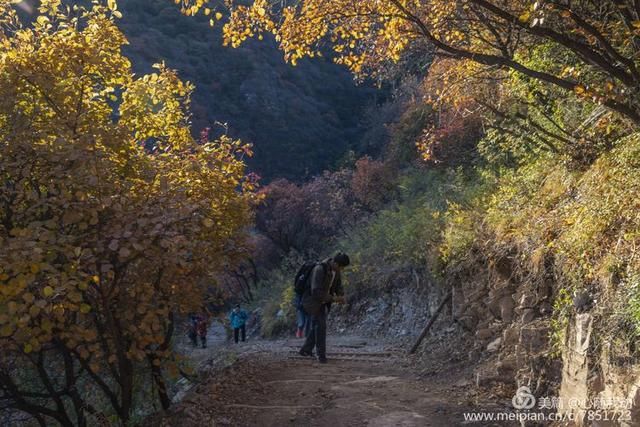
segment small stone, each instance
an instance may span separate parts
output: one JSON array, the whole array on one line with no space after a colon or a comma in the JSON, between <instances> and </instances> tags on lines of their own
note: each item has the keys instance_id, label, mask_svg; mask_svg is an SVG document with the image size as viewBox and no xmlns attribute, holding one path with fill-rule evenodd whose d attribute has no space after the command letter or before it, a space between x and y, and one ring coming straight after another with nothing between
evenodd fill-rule
<instances>
[{"instance_id":1,"label":"small stone","mask_svg":"<svg viewBox=\"0 0 640 427\"><path fill-rule=\"evenodd\" d=\"M515 304L512 297L509 295L502 298L499 303L500 309L500 318L505 322L510 322L512 321Z\"/></svg>"},{"instance_id":2,"label":"small stone","mask_svg":"<svg viewBox=\"0 0 640 427\"><path fill-rule=\"evenodd\" d=\"M535 306L536 304L536 296L530 293L526 293L521 296L521 298L519 302L519 308L531 308Z\"/></svg>"},{"instance_id":3,"label":"small stone","mask_svg":"<svg viewBox=\"0 0 640 427\"><path fill-rule=\"evenodd\" d=\"M492 337L494 332L487 328L484 328L482 329L477 330L475 335L477 339L482 340L486 340Z\"/></svg>"},{"instance_id":4,"label":"small stone","mask_svg":"<svg viewBox=\"0 0 640 427\"><path fill-rule=\"evenodd\" d=\"M547 328L541 327L538 328L534 327L523 327L520 332L520 341L519 341L523 348L524 348L531 353L538 353L545 350L548 343L549 337L549 332Z\"/></svg>"},{"instance_id":5,"label":"small stone","mask_svg":"<svg viewBox=\"0 0 640 427\"><path fill-rule=\"evenodd\" d=\"M527 308L522 311L521 317L521 321L524 323L529 323L535 319L536 313L534 309Z\"/></svg>"},{"instance_id":6,"label":"small stone","mask_svg":"<svg viewBox=\"0 0 640 427\"><path fill-rule=\"evenodd\" d=\"M503 339L503 343L507 346L513 346L518 343L519 337L519 328L517 327L509 327L504 330L502 335Z\"/></svg>"},{"instance_id":7,"label":"small stone","mask_svg":"<svg viewBox=\"0 0 640 427\"><path fill-rule=\"evenodd\" d=\"M487 345L487 351L490 352L495 352L499 349L502 342L502 337L499 337Z\"/></svg>"}]
</instances>

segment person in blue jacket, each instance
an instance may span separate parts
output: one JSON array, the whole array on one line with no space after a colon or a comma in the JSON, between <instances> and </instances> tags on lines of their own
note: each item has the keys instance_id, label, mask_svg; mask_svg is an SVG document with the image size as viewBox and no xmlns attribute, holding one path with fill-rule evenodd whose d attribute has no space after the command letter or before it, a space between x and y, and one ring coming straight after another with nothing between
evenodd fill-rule
<instances>
[{"instance_id":1,"label":"person in blue jacket","mask_svg":"<svg viewBox=\"0 0 640 427\"><path fill-rule=\"evenodd\" d=\"M246 330L245 326L248 316L245 310L241 309L240 305L238 303L230 313L229 318L231 325L234 331L234 340L236 344L238 344L240 332L242 341L245 342L246 338Z\"/></svg>"},{"instance_id":2,"label":"person in blue jacket","mask_svg":"<svg viewBox=\"0 0 640 427\"><path fill-rule=\"evenodd\" d=\"M303 302L303 295L295 295L293 303L296 309L296 322L297 326L296 335L297 338L305 338L309 332L310 328L311 322L310 316L304 311Z\"/></svg>"}]
</instances>

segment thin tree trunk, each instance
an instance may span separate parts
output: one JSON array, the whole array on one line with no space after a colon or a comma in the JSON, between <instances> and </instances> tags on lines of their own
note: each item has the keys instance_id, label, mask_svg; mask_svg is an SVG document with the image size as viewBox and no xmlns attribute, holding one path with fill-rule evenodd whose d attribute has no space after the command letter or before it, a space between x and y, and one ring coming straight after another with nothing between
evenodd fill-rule
<instances>
[{"instance_id":1,"label":"thin tree trunk","mask_svg":"<svg viewBox=\"0 0 640 427\"><path fill-rule=\"evenodd\" d=\"M158 392L158 396L163 410L168 410L171 405L171 400L168 395L165 381L164 380L160 366L153 365L153 358L149 357L152 374L153 379L157 387Z\"/></svg>"},{"instance_id":2,"label":"thin tree trunk","mask_svg":"<svg viewBox=\"0 0 640 427\"><path fill-rule=\"evenodd\" d=\"M408 354L412 354L416 352L418 348L439 315L442 311L446 304L452 297L452 292L450 291L445 297L438 308L434 314L429 320L423 329L420 335L414 344L409 351Z\"/></svg>"}]
</instances>

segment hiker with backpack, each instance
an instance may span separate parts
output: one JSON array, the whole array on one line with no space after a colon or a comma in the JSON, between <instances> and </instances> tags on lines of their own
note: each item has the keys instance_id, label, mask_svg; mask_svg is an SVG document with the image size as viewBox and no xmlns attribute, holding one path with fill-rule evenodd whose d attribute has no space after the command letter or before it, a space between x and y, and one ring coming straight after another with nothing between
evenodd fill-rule
<instances>
[{"instance_id":1,"label":"hiker with backpack","mask_svg":"<svg viewBox=\"0 0 640 427\"><path fill-rule=\"evenodd\" d=\"M349 257L343 253L338 254L319 263L305 263L296 276L294 286L296 293L302 295L302 304L305 311L310 317L311 323L311 328L302 347L298 353L303 356L313 356L313 349L316 349L319 363L326 363L326 319L332 303L344 303L345 301L341 278L341 270L350 264Z\"/></svg>"},{"instance_id":2,"label":"hiker with backpack","mask_svg":"<svg viewBox=\"0 0 640 427\"><path fill-rule=\"evenodd\" d=\"M229 319L234 332L234 340L236 344L239 342L239 336L241 332L241 336L242 342L245 342L246 338L246 326L245 326L248 316L245 310L241 309L240 305L238 303L230 314Z\"/></svg>"}]
</instances>

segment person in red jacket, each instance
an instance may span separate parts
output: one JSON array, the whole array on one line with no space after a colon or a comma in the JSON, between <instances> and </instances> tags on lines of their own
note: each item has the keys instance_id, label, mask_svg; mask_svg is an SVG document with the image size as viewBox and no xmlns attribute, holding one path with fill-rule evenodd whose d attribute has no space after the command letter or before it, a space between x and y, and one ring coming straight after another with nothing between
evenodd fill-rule
<instances>
[{"instance_id":1,"label":"person in red jacket","mask_svg":"<svg viewBox=\"0 0 640 427\"><path fill-rule=\"evenodd\" d=\"M202 348L206 348L207 328L207 320L205 316L203 315L198 315L196 319L196 332L201 341L202 347Z\"/></svg>"}]
</instances>

